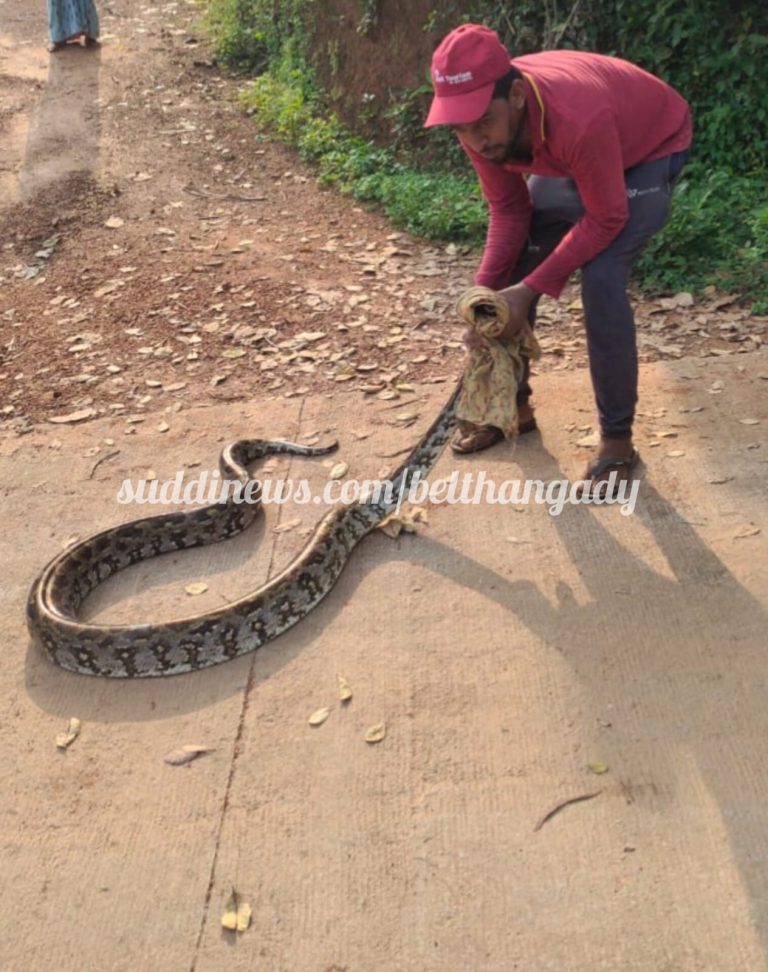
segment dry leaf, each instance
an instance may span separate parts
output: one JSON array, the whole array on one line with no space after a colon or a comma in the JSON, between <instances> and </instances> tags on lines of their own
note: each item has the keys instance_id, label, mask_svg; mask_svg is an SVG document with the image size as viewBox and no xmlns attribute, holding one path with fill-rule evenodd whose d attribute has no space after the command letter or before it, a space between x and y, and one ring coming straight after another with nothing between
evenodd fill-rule
<instances>
[{"instance_id":1,"label":"dry leaf","mask_svg":"<svg viewBox=\"0 0 768 972\"><path fill-rule=\"evenodd\" d=\"M67 731L57 734L55 742L58 749L66 749L79 736L81 729L81 721L74 717L70 719Z\"/></svg>"},{"instance_id":2,"label":"dry leaf","mask_svg":"<svg viewBox=\"0 0 768 972\"><path fill-rule=\"evenodd\" d=\"M329 479L334 480L338 480L345 476L349 468L347 463L343 462L339 462L334 465L330 471L329 475Z\"/></svg>"},{"instance_id":3,"label":"dry leaf","mask_svg":"<svg viewBox=\"0 0 768 972\"><path fill-rule=\"evenodd\" d=\"M600 437L596 432L583 437L576 442L577 446L582 447L595 447L599 445L600 441Z\"/></svg>"},{"instance_id":4,"label":"dry leaf","mask_svg":"<svg viewBox=\"0 0 768 972\"><path fill-rule=\"evenodd\" d=\"M685 451L681 450L671 450L666 453L667 457L676 458L685 456Z\"/></svg>"},{"instance_id":5,"label":"dry leaf","mask_svg":"<svg viewBox=\"0 0 768 972\"><path fill-rule=\"evenodd\" d=\"M589 764L590 771L598 775L604 774L608 772L609 766L605 763L600 761L596 761Z\"/></svg>"},{"instance_id":6,"label":"dry leaf","mask_svg":"<svg viewBox=\"0 0 768 972\"><path fill-rule=\"evenodd\" d=\"M342 675L337 675L338 685L338 691L339 699L343 702L347 702L351 700L353 696L352 690L346 679Z\"/></svg>"},{"instance_id":7,"label":"dry leaf","mask_svg":"<svg viewBox=\"0 0 768 972\"><path fill-rule=\"evenodd\" d=\"M273 528L273 532L277 534L285 532L292 530L301 523L301 519L295 519L278 525Z\"/></svg>"},{"instance_id":8,"label":"dry leaf","mask_svg":"<svg viewBox=\"0 0 768 972\"><path fill-rule=\"evenodd\" d=\"M200 745L189 744L170 752L164 757L164 761L170 765L184 765L198 758L199 756L213 751L211 748Z\"/></svg>"},{"instance_id":9,"label":"dry leaf","mask_svg":"<svg viewBox=\"0 0 768 972\"><path fill-rule=\"evenodd\" d=\"M745 426L752 426L760 424L758 419L752 418L743 418L738 421Z\"/></svg>"},{"instance_id":10,"label":"dry leaf","mask_svg":"<svg viewBox=\"0 0 768 972\"><path fill-rule=\"evenodd\" d=\"M185 586L186 593L193 595L200 595L208 590L208 585L204 582L194 582Z\"/></svg>"},{"instance_id":11,"label":"dry leaf","mask_svg":"<svg viewBox=\"0 0 768 972\"><path fill-rule=\"evenodd\" d=\"M759 535L762 529L751 524L746 524L738 528L734 534L734 538L739 539Z\"/></svg>"},{"instance_id":12,"label":"dry leaf","mask_svg":"<svg viewBox=\"0 0 768 972\"><path fill-rule=\"evenodd\" d=\"M104 225L108 228L119 228L124 225L124 221L121 217L112 216L105 221Z\"/></svg>"},{"instance_id":13,"label":"dry leaf","mask_svg":"<svg viewBox=\"0 0 768 972\"><path fill-rule=\"evenodd\" d=\"M365 740L367 743L374 744L382 741L386 735L386 728L385 723L382 722L368 728L365 734Z\"/></svg>"},{"instance_id":14,"label":"dry leaf","mask_svg":"<svg viewBox=\"0 0 768 972\"><path fill-rule=\"evenodd\" d=\"M318 727L324 723L328 718L332 711L330 707L324 707L317 710L311 714L308 720L308 724L313 727Z\"/></svg>"},{"instance_id":15,"label":"dry leaf","mask_svg":"<svg viewBox=\"0 0 768 972\"><path fill-rule=\"evenodd\" d=\"M221 923L224 928L232 931L243 932L249 927L252 916L252 909L249 903L243 901L237 891L233 887L231 895L226 903L224 912L221 919Z\"/></svg>"},{"instance_id":16,"label":"dry leaf","mask_svg":"<svg viewBox=\"0 0 768 972\"><path fill-rule=\"evenodd\" d=\"M55 424L74 424L96 416L96 410L92 408L86 408L66 415L49 417L48 421Z\"/></svg>"},{"instance_id":17,"label":"dry leaf","mask_svg":"<svg viewBox=\"0 0 768 972\"><path fill-rule=\"evenodd\" d=\"M385 517L377 527L392 539L399 537L401 532L410 533L416 533L416 523L428 523L428 514L424 507L415 506L394 512Z\"/></svg>"}]
</instances>

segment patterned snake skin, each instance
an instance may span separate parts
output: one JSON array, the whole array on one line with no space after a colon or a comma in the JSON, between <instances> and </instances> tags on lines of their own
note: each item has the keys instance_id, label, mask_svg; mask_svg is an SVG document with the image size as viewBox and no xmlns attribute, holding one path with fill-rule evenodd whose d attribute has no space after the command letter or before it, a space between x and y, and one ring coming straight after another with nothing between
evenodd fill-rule
<instances>
[{"instance_id":1,"label":"patterned snake skin","mask_svg":"<svg viewBox=\"0 0 768 972\"><path fill-rule=\"evenodd\" d=\"M249 652L277 637L305 617L333 587L354 547L394 509L415 478L426 476L441 454L453 428L461 383L406 461L391 475L392 493L372 501L334 507L319 523L304 548L287 567L256 591L217 610L165 623L126 625L92 624L78 620L78 610L92 591L114 573L138 562L162 554L220 541L247 529L261 512L260 502L238 503L229 495L227 501L195 509L138 519L88 537L59 554L47 565L32 585L27 604L28 629L58 666L77 673L118 678L157 677L189 672L218 664ZM240 440L226 447L220 456L221 479L238 481L244 488L253 482L246 468L261 457L277 453L316 456L332 452L337 445L313 448L265 440ZM473 322L480 306L487 317L489 306L496 306L497 295L474 288L460 299L458 309L464 319ZM506 304L495 311L502 316Z\"/></svg>"}]
</instances>

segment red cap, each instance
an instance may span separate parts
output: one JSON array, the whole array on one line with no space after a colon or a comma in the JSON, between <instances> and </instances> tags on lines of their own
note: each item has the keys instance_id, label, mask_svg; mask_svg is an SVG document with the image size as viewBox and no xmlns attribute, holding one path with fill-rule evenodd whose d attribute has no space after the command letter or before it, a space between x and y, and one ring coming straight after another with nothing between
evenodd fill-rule
<instances>
[{"instance_id":1,"label":"red cap","mask_svg":"<svg viewBox=\"0 0 768 972\"><path fill-rule=\"evenodd\" d=\"M508 73L510 66L509 54L494 31L482 25L464 24L447 35L435 51L432 61L432 77L435 94L424 128L440 124L467 124L475 121L483 115L490 102L495 82Z\"/></svg>"}]
</instances>

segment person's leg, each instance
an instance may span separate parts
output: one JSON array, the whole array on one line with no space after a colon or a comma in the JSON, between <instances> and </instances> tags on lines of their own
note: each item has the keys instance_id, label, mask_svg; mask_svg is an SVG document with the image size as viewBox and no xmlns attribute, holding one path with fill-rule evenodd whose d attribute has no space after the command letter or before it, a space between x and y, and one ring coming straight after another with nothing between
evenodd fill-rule
<instances>
[{"instance_id":1,"label":"person's leg","mask_svg":"<svg viewBox=\"0 0 768 972\"><path fill-rule=\"evenodd\" d=\"M571 227L583 215L583 207L573 179L544 177L534 175L529 178L528 186L534 206L528 240L522 254L510 277L510 286L523 280L553 251ZM518 386L517 401L521 428L535 429L533 411L529 403L532 392L530 381L530 360L524 357L524 373ZM534 330L539 296L532 303L529 315L529 324Z\"/></svg>"},{"instance_id":2,"label":"person's leg","mask_svg":"<svg viewBox=\"0 0 768 972\"><path fill-rule=\"evenodd\" d=\"M626 173L629 219L623 230L610 246L582 268L582 290L590 370L600 423L601 443L597 453L596 469L603 459L629 460L633 455L632 428L637 397L638 367L634 317L627 292L632 267L649 238L663 227L668 219L672 186L685 160L675 156L638 166ZM594 478L606 478L611 470L609 466Z\"/></svg>"}]
</instances>

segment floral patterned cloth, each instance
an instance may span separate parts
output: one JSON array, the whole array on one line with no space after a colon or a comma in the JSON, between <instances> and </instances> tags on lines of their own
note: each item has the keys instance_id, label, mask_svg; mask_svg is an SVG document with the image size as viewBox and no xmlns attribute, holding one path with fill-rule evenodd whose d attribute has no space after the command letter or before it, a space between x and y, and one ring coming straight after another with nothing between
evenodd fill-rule
<instances>
[{"instance_id":1,"label":"floral patterned cloth","mask_svg":"<svg viewBox=\"0 0 768 972\"><path fill-rule=\"evenodd\" d=\"M99 35L99 23L97 11L93 0L48 0L48 9L50 36L53 43L60 43L79 34L84 34L95 40Z\"/></svg>"},{"instance_id":2,"label":"floral patterned cloth","mask_svg":"<svg viewBox=\"0 0 768 972\"><path fill-rule=\"evenodd\" d=\"M457 413L460 429L475 426L494 426L500 429L507 438L515 436L518 429L517 388L522 376L524 364L523 357L537 359L541 353L537 340L529 334L520 342L499 340L498 336L508 322L509 312L507 302L495 291L482 287L473 287L460 297L457 306L458 315L470 326L475 328L487 341L487 349L470 351L463 379L463 385Z\"/></svg>"}]
</instances>

